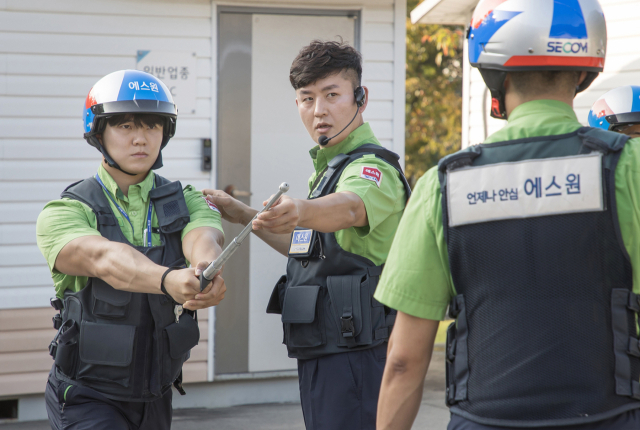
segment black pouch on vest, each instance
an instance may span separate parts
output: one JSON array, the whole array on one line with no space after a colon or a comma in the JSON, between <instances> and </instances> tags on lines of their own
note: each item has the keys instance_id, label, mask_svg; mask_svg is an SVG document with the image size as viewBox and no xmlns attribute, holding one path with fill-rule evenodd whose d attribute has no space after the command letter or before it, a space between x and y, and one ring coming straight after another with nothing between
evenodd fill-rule
<instances>
[{"instance_id":1,"label":"black pouch on vest","mask_svg":"<svg viewBox=\"0 0 640 430\"><path fill-rule=\"evenodd\" d=\"M83 321L80 330L80 358L81 362L78 367L78 379L90 379L118 384L126 387L130 386L131 377L130 366L133 355L136 327L127 325L103 324Z\"/></svg>"},{"instance_id":2,"label":"black pouch on vest","mask_svg":"<svg viewBox=\"0 0 640 430\"><path fill-rule=\"evenodd\" d=\"M278 281L275 286L270 297L269 301L267 306L266 313L271 314L282 314L282 305L284 296L284 292L287 281L287 276L283 275Z\"/></svg>"},{"instance_id":3,"label":"black pouch on vest","mask_svg":"<svg viewBox=\"0 0 640 430\"><path fill-rule=\"evenodd\" d=\"M94 278L92 282L93 306L93 315L107 319L120 319L125 317L128 305L131 300L131 292L116 289L107 284L102 280L98 278Z\"/></svg>"},{"instance_id":4,"label":"black pouch on vest","mask_svg":"<svg viewBox=\"0 0 640 430\"><path fill-rule=\"evenodd\" d=\"M313 347L326 344L322 299L318 302L318 298L323 295L321 286L295 286L287 288L282 308L282 321L284 325L286 345L296 347Z\"/></svg>"},{"instance_id":5,"label":"black pouch on vest","mask_svg":"<svg viewBox=\"0 0 640 430\"><path fill-rule=\"evenodd\" d=\"M154 205L160 229L164 233L174 233L180 231L187 225L190 220L189 212L184 197L181 184L178 180L169 184L151 190L149 196Z\"/></svg>"},{"instance_id":6,"label":"black pouch on vest","mask_svg":"<svg viewBox=\"0 0 640 430\"><path fill-rule=\"evenodd\" d=\"M330 297L332 314L339 330L338 345L350 347L372 344L371 310L369 294L368 288L363 288L363 275L351 275L349 276L331 276L327 278L327 285Z\"/></svg>"},{"instance_id":7,"label":"black pouch on vest","mask_svg":"<svg viewBox=\"0 0 640 430\"><path fill-rule=\"evenodd\" d=\"M67 376L73 378L76 369L79 331L77 324L72 320L65 320L61 327L61 332L58 338L58 342L55 357L55 363L61 372Z\"/></svg>"},{"instance_id":8,"label":"black pouch on vest","mask_svg":"<svg viewBox=\"0 0 640 430\"><path fill-rule=\"evenodd\" d=\"M318 258L321 253L321 243L318 234L315 230L296 227L291 236L290 246L288 256L300 260L308 260L312 258Z\"/></svg>"},{"instance_id":9,"label":"black pouch on vest","mask_svg":"<svg viewBox=\"0 0 640 430\"><path fill-rule=\"evenodd\" d=\"M199 343L200 333L197 321L188 313L184 313L180 316L179 323L172 323L164 329L165 339L168 343L168 354L165 353L163 357L163 368L162 385L165 386L171 384L179 377L182 367L183 362L189 358L190 350Z\"/></svg>"}]
</instances>

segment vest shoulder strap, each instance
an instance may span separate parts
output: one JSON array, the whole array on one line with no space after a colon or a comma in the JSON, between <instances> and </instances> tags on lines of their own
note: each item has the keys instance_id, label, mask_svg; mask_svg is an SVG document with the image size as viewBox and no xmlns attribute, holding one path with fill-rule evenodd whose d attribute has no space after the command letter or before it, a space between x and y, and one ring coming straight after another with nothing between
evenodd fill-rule
<instances>
[{"instance_id":1,"label":"vest shoulder strap","mask_svg":"<svg viewBox=\"0 0 640 430\"><path fill-rule=\"evenodd\" d=\"M67 198L79 201L90 207L96 214L110 208L109 203L98 181L93 176L86 179L72 184L63 191L60 196L62 198Z\"/></svg>"},{"instance_id":2,"label":"vest shoulder strap","mask_svg":"<svg viewBox=\"0 0 640 430\"><path fill-rule=\"evenodd\" d=\"M591 127L584 127L578 130L578 135L582 140L584 145L591 149L599 150L607 154L613 152L621 152L626 143L630 138L629 136L619 133L613 132Z\"/></svg>"},{"instance_id":3,"label":"vest shoulder strap","mask_svg":"<svg viewBox=\"0 0 640 430\"><path fill-rule=\"evenodd\" d=\"M380 158L384 159L388 163L395 167L398 171L402 172L402 168L399 162L399 155L385 148L378 145L368 143L363 145L348 153L348 155L352 155L361 153L366 154L374 154Z\"/></svg>"},{"instance_id":4,"label":"vest shoulder strap","mask_svg":"<svg viewBox=\"0 0 640 430\"><path fill-rule=\"evenodd\" d=\"M155 176L155 184L157 188L171 183L173 182L161 176L156 173Z\"/></svg>"},{"instance_id":5,"label":"vest shoulder strap","mask_svg":"<svg viewBox=\"0 0 640 430\"><path fill-rule=\"evenodd\" d=\"M334 191L342 173L347 166L354 161L368 154L372 154L388 163L398 171L408 199L411 194L411 189L399 163L399 156L393 152L374 144L365 144L346 154L340 154L332 159L328 164L328 168L326 169L318 186L311 193L309 197L311 199L320 197L329 194Z\"/></svg>"}]
</instances>

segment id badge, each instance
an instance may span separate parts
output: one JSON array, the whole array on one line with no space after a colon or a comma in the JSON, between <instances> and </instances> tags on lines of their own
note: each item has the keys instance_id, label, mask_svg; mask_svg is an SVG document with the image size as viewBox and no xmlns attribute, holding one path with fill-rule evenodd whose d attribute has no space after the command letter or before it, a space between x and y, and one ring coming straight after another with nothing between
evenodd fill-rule
<instances>
[{"instance_id":1,"label":"id badge","mask_svg":"<svg viewBox=\"0 0 640 430\"><path fill-rule=\"evenodd\" d=\"M289 256L297 258L306 257L310 257L314 250L314 245L316 236L316 232L311 229L297 229L292 233L289 252Z\"/></svg>"}]
</instances>

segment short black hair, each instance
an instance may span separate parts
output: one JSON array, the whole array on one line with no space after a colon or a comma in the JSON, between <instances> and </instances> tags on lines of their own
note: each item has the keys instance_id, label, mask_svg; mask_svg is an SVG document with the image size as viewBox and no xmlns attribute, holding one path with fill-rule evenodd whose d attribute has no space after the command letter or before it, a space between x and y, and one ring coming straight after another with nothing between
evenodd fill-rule
<instances>
[{"instance_id":1,"label":"short black hair","mask_svg":"<svg viewBox=\"0 0 640 430\"><path fill-rule=\"evenodd\" d=\"M106 123L112 127L116 127L127 122L132 121L136 127L142 127L143 124L150 127L160 126L164 126L165 120L163 116L154 114L136 114L130 113L128 114L124 114L114 115L106 118Z\"/></svg>"},{"instance_id":2,"label":"short black hair","mask_svg":"<svg viewBox=\"0 0 640 430\"><path fill-rule=\"evenodd\" d=\"M575 95L576 87L580 78L581 71L525 71L523 72L510 72L511 82L514 91L524 96L553 93L570 93Z\"/></svg>"},{"instance_id":3,"label":"short black hair","mask_svg":"<svg viewBox=\"0 0 640 430\"><path fill-rule=\"evenodd\" d=\"M344 73L344 77L352 81L354 89L361 85L362 73L362 58L360 53L350 45L344 42L313 40L310 44L301 49L301 50L292 63L289 76L291 84L295 90L309 85L319 80L337 73Z\"/></svg>"}]
</instances>

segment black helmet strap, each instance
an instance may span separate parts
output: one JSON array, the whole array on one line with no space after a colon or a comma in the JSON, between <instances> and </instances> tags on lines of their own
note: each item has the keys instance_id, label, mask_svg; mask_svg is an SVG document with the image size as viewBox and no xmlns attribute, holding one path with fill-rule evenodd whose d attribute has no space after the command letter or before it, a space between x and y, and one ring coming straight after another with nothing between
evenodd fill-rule
<instances>
[{"instance_id":1,"label":"black helmet strap","mask_svg":"<svg viewBox=\"0 0 640 430\"><path fill-rule=\"evenodd\" d=\"M506 78L507 72L503 71L489 69L479 68L479 70L485 83L490 90L492 99L490 116L494 118L499 119L507 119L505 100L506 90L505 92L504 82Z\"/></svg>"}]
</instances>

